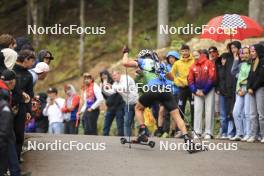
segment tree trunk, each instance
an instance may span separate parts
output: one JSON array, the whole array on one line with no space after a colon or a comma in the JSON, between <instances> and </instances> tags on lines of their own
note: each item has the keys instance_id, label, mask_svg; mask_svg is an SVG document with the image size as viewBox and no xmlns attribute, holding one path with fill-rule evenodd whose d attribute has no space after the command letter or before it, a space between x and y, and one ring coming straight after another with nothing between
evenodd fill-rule
<instances>
[{"instance_id":1,"label":"tree trunk","mask_svg":"<svg viewBox=\"0 0 264 176\"><path fill-rule=\"evenodd\" d=\"M187 0L187 5L186 9L187 15L191 18L195 18L200 10L201 10L202 4L202 0Z\"/></svg>"},{"instance_id":2,"label":"tree trunk","mask_svg":"<svg viewBox=\"0 0 264 176\"><path fill-rule=\"evenodd\" d=\"M81 33L80 36L80 52L79 65L80 75L82 75L84 71L84 63L83 65L84 61L84 33ZM84 10L85 4L84 0L80 0L80 26L83 27L84 27L85 23L84 25L85 21L84 16L85 16L84 14L85 8Z\"/></svg>"},{"instance_id":3,"label":"tree trunk","mask_svg":"<svg viewBox=\"0 0 264 176\"><path fill-rule=\"evenodd\" d=\"M264 1L262 0L249 0L249 17L253 19L261 25L264 26L264 13L262 13L264 9Z\"/></svg>"},{"instance_id":4,"label":"tree trunk","mask_svg":"<svg viewBox=\"0 0 264 176\"><path fill-rule=\"evenodd\" d=\"M38 27L38 5L37 0L29 0L30 10L31 10L32 22L34 26ZM36 48L36 50L39 46L39 37L38 33L34 35L33 36L33 40L34 48Z\"/></svg>"},{"instance_id":5,"label":"tree trunk","mask_svg":"<svg viewBox=\"0 0 264 176\"><path fill-rule=\"evenodd\" d=\"M169 40L169 34L165 34L165 33L161 31L161 26L162 26L166 27L164 26L168 25L169 21L168 10L169 12L168 6L169 0L158 0L158 18L157 35L157 48L162 48L168 46Z\"/></svg>"},{"instance_id":6,"label":"tree trunk","mask_svg":"<svg viewBox=\"0 0 264 176\"><path fill-rule=\"evenodd\" d=\"M129 0L129 23L128 38L128 47L131 48L132 48L133 34L133 12L134 0Z\"/></svg>"}]
</instances>

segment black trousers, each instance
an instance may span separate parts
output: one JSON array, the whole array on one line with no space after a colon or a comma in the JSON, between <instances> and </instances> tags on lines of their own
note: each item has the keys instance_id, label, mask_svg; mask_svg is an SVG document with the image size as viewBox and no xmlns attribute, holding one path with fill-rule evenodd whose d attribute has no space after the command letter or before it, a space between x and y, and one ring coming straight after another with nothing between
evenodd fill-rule
<instances>
[{"instance_id":1,"label":"black trousers","mask_svg":"<svg viewBox=\"0 0 264 176\"><path fill-rule=\"evenodd\" d=\"M71 120L64 123L64 133L67 134L78 134L78 127L76 127L76 120Z\"/></svg>"},{"instance_id":2,"label":"black trousers","mask_svg":"<svg viewBox=\"0 0 264 176\"><path fill-rule=\"evenodd\" d=\"M19 104L19 109L17 114L14 119L14 128L16 139L16 147L18 158L18 160L20 160L20 156L22 151L22 147L24 142L24 138L25 124L26 112L26 108L25 104Z\"/></svg>"},{"instance_id":3,"label":"black trousers","mask_svg":"<svg viewBox=\"0 0 264 176\"><path fill-rule=\"evenodd\" d=\"M97 132L97 122L99 115L100 112L99 109L96 109L94 110L90 112L89 113L86 109L83 116L84 124L84 131L85 135L95 135L99 134Z\"/></svg>"},{"instance_id":4,"label":"black trousers","mask_svg":"<svg viewBox=\"0 0 264 176\"><path fill-rule=\"evenodd\" d=\"M194 100L191 92L189 88L187 87L183 87L185 88L179 88L178 99L178 105L180 110L180 114L183 120L184 118L186 103L188 101L189 101L191 114L191 120L189 125L191 125L193 129L194 115Z\"/></svg>"}]
</instances>

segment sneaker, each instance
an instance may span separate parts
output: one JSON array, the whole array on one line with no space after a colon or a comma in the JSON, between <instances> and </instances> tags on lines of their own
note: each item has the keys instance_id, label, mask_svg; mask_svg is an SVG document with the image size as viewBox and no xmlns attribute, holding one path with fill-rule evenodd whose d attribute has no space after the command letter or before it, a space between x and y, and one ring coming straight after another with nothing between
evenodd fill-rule
<instances>
[{"instance_id":1,"label":"sneaker","mask_svg":"<svg viewBox=\"0 0 264 176\"><path fill-rule=\"evenodd\" d=\"M172 130L170 134L170 137L173 138L175 137L175 130Z\"/></svg>"},{"instance_id":2,"label":"sneaker","mask_svg":"<svg viewBox=\"0 0 264 176\"><path fill-rule=\"evenodd\" d=\"M250 138L246 141L249 143L253 143L256 142L256 138L254 137L248 137Z\"/></svg>"},{"instance_id":3,"label":"sneaker","mask_svg":"<svg viewBox=\"0 0 264 176\"><path fill-rule=\"evenodd\" d=\"M249 136L248 135L244 136L241 140L241 141L246 142L249 138Z\"/></svg>"},{"instance_id":4,"label":"sneaker","mask_svg":"<svg viewBox=\"0 0 264 176\"><path fill-rule=\"evenodd\" d=\"M259 135L257 138L258 141L261 141L262 139Z\"/></svg>"},{"instance_id":5,"label":"sneaker","mask_svg":"<svg viewBox=\"0 0 264 176\"><path fill-rule=\"evenodd\" d=\"M158 127L158 129L154 132L154 136L159 137L161 137L163 134L163 128L162 127Z\"/></svg>"},{"instance_id":6,"label":"sneaker","mask_svg":"<svg viewBox=\"0 0 264 176\"><path fill-rule=\"evenodd\" d=\"M162 138L169 138L169 133L165 132L164 132L161 137Z\"/></svg>"},{"instance_id":7,"label":"sneaker","mask_svg":"<svg viewBox=\"0 0 264 176\"><path fill-rule=\"evenodd\" d=\"M209 134L205 134L204 139L209 140L207 139L212 139L212 136Z\"/></svg>"},{"instance_id":8,"label":"sneaker","mask_svg":"<svg viewBox=\"0 0 264 176\"><path fill-rule=\"evenodd\" d=\"M223 140L225 140L229 138L225 135L223 135L219 138Z\"/></svg>"},{"instance_id":9,"label":"sneaker","mask_svg":"<svg viewBox=\"0 0 264 176\"><path fill-rule=\"evenodd\" d=\"M233 141L241 141L242 137L241 139L241 136L237 135L235 136L229 140Z\"/></svg>"},{"instance_id":10,"label":"sneaker","mask_svg":"<svg viewBox=\"0 0 264 176\"><path fill-rule=\"evenodd\" d=\"M229 140L231 140L231 138L235 137L231 135L228 135L227 138Z\"/></svg>"},{"instance_id":11,"label":"sneaker","mask_svg":"<svg viewBox=\"0 0 264 176\"><path fill-rule=\"evenodd\" d=\"M264 143L264 136L260 142L263 143Z\"/></svg>"},{"instance_id":12,"label":"sneaker","mask_svg":"<svg viewBox=\"0 0 264 176\"><path fill-rule=\"evenodd\" d=\"M174 136L176 138L181 138L182 136L182 132L181 131L177 131Z\"/></svg>"}]
</instances>

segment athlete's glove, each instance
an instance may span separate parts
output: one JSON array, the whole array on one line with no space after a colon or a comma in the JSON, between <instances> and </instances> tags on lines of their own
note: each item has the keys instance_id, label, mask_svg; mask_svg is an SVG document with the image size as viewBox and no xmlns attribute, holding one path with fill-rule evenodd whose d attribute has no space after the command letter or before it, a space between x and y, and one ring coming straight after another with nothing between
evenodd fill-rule
<instances>
[{"instance_id":1,"label":"athlete's glove","mask_svg":"<svg viewBox=\"0 0 264 176\"><path fill-rule=\"evenodd\" d=\"M128 46L125 45L123 48L123 54L128 53L129 53L129 49Z\"/></svg>"}]
</instances>

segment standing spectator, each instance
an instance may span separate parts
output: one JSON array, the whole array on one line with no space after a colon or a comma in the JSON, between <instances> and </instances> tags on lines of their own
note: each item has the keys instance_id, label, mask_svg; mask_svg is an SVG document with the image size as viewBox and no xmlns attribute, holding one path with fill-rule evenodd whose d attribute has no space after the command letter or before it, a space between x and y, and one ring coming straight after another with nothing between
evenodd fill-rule
<instances>
[{"instance_id":1,"label":"standing spectator","mask_svg":"<svg viewBox=\"0 0 264 176\"><path fill-rule=\"evenodd\" d=\"M188 81L189 87L194 95L194 129L197 134L201 136L202 132L202 120L203 112L205 112L205 134L204 139L211 139L213 135L214 121L214 111L215 105L214 107L215 96L214 83L216 79L216 73L215 64L207 58L206 54L202 54L198 51L194 51L193 54L194 58L196 59L194 64L191 66L190 71L188 77ZM198 138L198 136L194 136L194 138Z\"/></svg>"},{"instance_id":2,"label":"standing spectator","mask_svg":"<svg viewBox=\"0 0 264 176\"><path fill-rule=\"evenodd\" d=\"M15 130L17 146L17 152L19 160L20 158L20 152L21 154L24 139L25 123L25 119L30 119L31 117L31 100L34 96L33 87L33 80L32 76L28 70L32 67L35 61L35 53L29 50L21 50L18 55L17 61L13 69L15 71L16 75L16 84L14 90L12 91L13 97L12 104L13 102L13 109L16 109L14 113L16 114L15 117L15 123L14 121L15 127L14 125Z\"/></svg>"},{"instance_id":3,"label":"standing spectator","mask_svg":"<svg viewBox=\"0 0 264 176\"><path fill-rule=\"evenodd\" d=\"M78 126L76 126L80 123L76 123L77 117L77 112L79 108L80 97L77 94L75 89L73 85L69 84L68 84L64 86L64 89L66 96L65 104L63 108L62 107L62 112L67 114L67 118L65 118L65 134L78 134Z\"/></svg>"},{"instance_id":4,"label":"standing spectator","mask_svg":"<svg viewBox=\"0 0 264 176\"><path fill-rule=\"evenodd\" d=\"M87 73L84 73L83 76L83 87L82 85L80 104L78 112L78 117L82 113L83 113L84 125L84 133L87 135L97 135L97 123L100 111L99 108L100 104L102 104L103 100L103 96L100 88L94 81L94 79L91 74Z\"/></svg>"},{"instance_id":5,"label":"standing spectator","mask_svg":"<svg viewBox=\"0 0 264 176\"><path fill-rule=\"evenodd\" d=\"M170 115L168 111L163 107L165 106L160 106L159 110L158 121L158 128L155 132L154 135L160 137L165 137L169 134L170 128ZM178 60L179 60L180 56L178 52L176 51L169 51L166 56L166 63L162 64L164 65L165 72L170 72L174 63ZM176 101L177 103L178 101L178 94L179 90L177 86L174 83L174 82L168 79L167 78L166 80L165 75L160 75L165 78L165 83L166 82L165 84L170 86L171 90ZM176 125L173 120L172 123L172 128L171 137L175 137L177 138L181 137L181 132L179 131L178 130L176 134Z\"/></svg>"},{"instance_id":6,"label":"standing spectator","mask_svg":"<svg viewBox=\"0 0 264 176\"><path fill-rule=\"evenodd\" d=\"M194 59L190 52L190 48L189 46L184 44L181 48L181 56L179 60L175 62L172 68L170 73L173 78L172 80L174 81L175 85L179 87L178 100L178 104L180 112L182 119L184 119L185 108L187 100L189 101L191 113L191 121L189 125L191 125L193 128L194 110L194 106L193 97L191 92L188 86L187 76L188 76L191 65L194 63Z\"/></svg>"},{"instance_id":7,"label":"standing spectator","mask_svg":"<svg viewBox=\"0 0 264 176\"><path fill-rule=\"evenodd\" d=\"M6 48L0 51L3 53L4 59L4 63L6 68L10 70L12 70L16 62L17 58L18 57L17 52L13 51L15 50L8 48Z\"/></svg>"},{"instance_id":8,"label":"standing spectator","mask_svg":"<svg viewBox=\"0 0 264 176\"><path fill-rule=\"evenodd\" d=\"M217 80L216 91L219 96L220 94L220 111L221 131L221 139L225 139L233 137L235 135L235 131L231 113L233 108L233 96L232 85L230 79L234 78L231 74L231 67L227 67L229 66L229 64L227 60L230 58L228 53L224 53L220 56L221 58L221 65L217 65Z\"/></svg>"},{"instance_id":9,"label":"standing spectator","mask_svg":"<svg viewBox=\"0 0 264 176\"><path fill-rule=\"evenodd\" d=\"M209 59L214 63L216 68L217 68L217 66L221 65L221 58L219 57L219 53L217 48L215 46L211 46L211 48L210 46L208 50L209 54ZM215 112L216 114L214 115L219 116L220 108L219 100L219 96L215 91ZM221 134L221 130L220 128L220 132Z\"/></svg>"},{"instance_id":10,"label":"standing spectator","mask_svg":"<svg viewBox=\"0 0 264 176\"><path fill-rule=\"evenodd\" d=\"M118 136L124 136L124 102L120 94L116 93L112 94L110 94L106 91L111 88L114 82L110 74L107 70L103 70L100 74L101 82L100 86L102 90L103 95L106 101L107 110L105 114L104 126L103 130L103 134L104 136L108 136L114 118L116 118L117 129L118 131Z\"/></svg>"},{"instance_id":11,"label":"standing spectator","mask_svg":"<svg viewBox=\"0 0 264 176\"><path fill-rule=\"evenodd\" d=\"M49 65L44 62L39 62L35 67L35 68L29 70L33 78L33 85L35 85L38 80L44 80L46 77L49 71Z\"/></svg>"},{"instance_id":12,"label":"standing spectator","mask_svg":"<svg viewBox=\"0 0 264 176\"><path fill-rule=\"evenodd\" d=\"M64 99L58 97L58 91L56 88L52 88L50 87L47 92L48 94L47 104L43 111L43 115L46 116L48 116L49 122L49 128L48 130L50 134L63 134L64 132L64 126L63 121L64 119L63 114L61 110L63 108L65 101Z\"/></svg>"},{"instance_id":13,"label":"standing spectator","mask_svg":"<svg viewBox=\"0 0 264 176\"><path fill-rule=\"evenodd\" d=\"M127 136L131 136L132 134L132 125L134 121L135 111L135 106L138 99L138 91L135 83L133 79L128 75L122 75L119 70L114 70L112 73L112 77L114 81L113 86L112 84L112 89L108 89L108 92L112 94L117 93L119 93L122 97L125 102L124 111L125 111L124 118L124 135Z\"/></svg>"},{"instance_id":14,"label":"standing spectator","mask_svg":"<svg viewBox=\"0 0 264 176\"><path fill-rule=\"evenodd\" d=\"M250 121L251 127L250 125L251 131L250 138L246 141L249 142L255 142L258 136L258 130L259 128L260 135L260 139L261 143L264 143L264 75L264 49L263 45L259 44L256 44L250 47L250 53L252 61L252 64L248 79L248 83L247 87L249 96L250 112Z\"/></svg>"},{"instance_id":15,"label":"standing spectator","mask_svg":"<svg viewBox=\"0 0 264 176\"><path fill-rule=\"evenodd\" d=\"M2 73L0 81L0 175L4 175L5 171L6 173L7 168L9 168L11 175L20 175L20 168L17 156L16 147L16 143L13 124L14 124L14 119L12 111L10 105L12 98L10 90L12 90L14 87L16 83L16 76L14 72L15 71L8 70L4 70Z\"/></svg>"},{"instance_id":16,"label":"standing spectator","mask_svg":"<svg viewBox=\"0 0 264 176\"><path fill-rule=\"evenodd\" d=\"M249 138L250 133L249 112L249 95L247 92L246 85L247 87L247 81L251 65L249 58L250 51L248 47L243 47L245 48L240 49L240 57L235 58L234 61L232 68L232 73L233 75L237 75L236 94L236 99L233 111L233 115L236 128L236 136L231 139L232 140L238 140L247 141Z\"/></svg>"},{"instance_id":17,"label":"standing spectator","mask_svg":"<svg viewBox=\"0 0 264 176\"><path fill-rule=\"evenodd\" d=\"M37 59L37 63L40 62L44 62L49 65L52 60L54 60L54 57L53 57L51 52L46 50L41 50L38 54Z\"/></svg>"},{"instance_id":18,"label":"standing spectator","mask_svg":"<svg viewBox=\"0 0 264 176\"><path fill-rule=\"evenodd\" d=\"M7 34L3 34L1 35L0 36L0 75L1 73L1 72L7 68L5 62L6 56L4 56L3 50L5 49L13 49L16 47L16 42L15 38L11 35ZM5 51L5 52L7 55L6 50Z\"/></svg>"},{"instance_id":19,"label":"standing spectator","mask_svg":"<svg viewBox=\"0 0 264 176\"><path fill-rule=\"evenodd\" d=\"M36 113L35 116L36 132L39 133L47 133L48 131L49 124L48 117L43 115L43 111L46 106L47 102L47 94L43 92L44 93L40 93L36 96L35 97L38 101L40 104L40 113ZM33 112L34 114L34 111Z\"/></svg>"}]
</instances>

